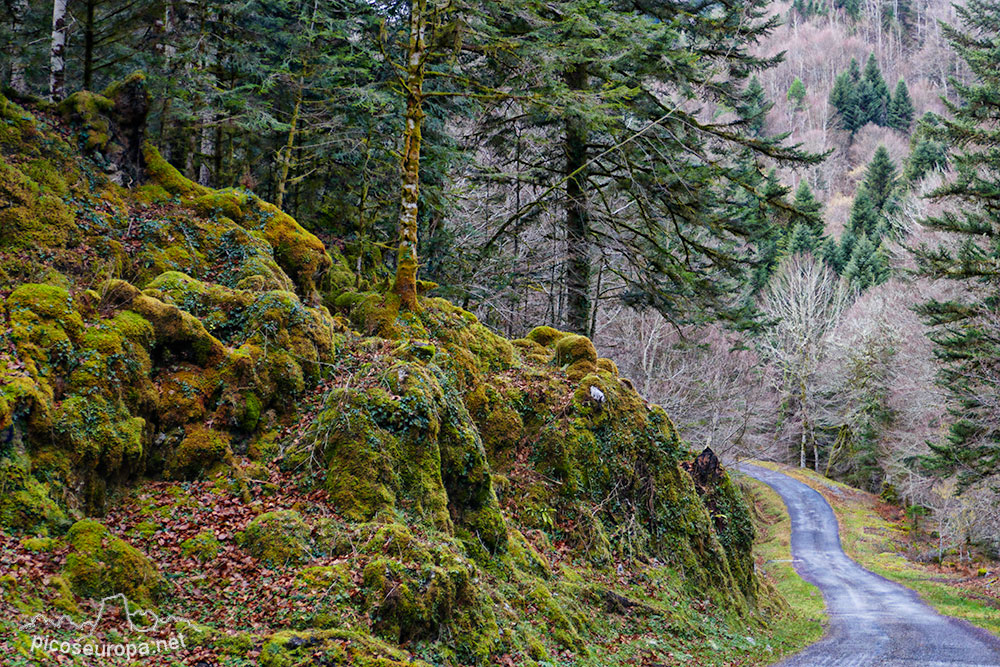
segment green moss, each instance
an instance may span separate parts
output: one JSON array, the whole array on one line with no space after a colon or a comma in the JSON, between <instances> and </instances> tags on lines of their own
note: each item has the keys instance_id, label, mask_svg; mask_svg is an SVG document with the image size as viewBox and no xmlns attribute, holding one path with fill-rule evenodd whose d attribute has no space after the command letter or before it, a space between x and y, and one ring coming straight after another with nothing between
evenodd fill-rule
<instances>
[{"instance_id":1,"label":"green moss","mask_svg":"<svg viewBox=\"0 0 1000 667\"><path fill-rule=\"evenodd\" d=\"M242 544L245 550L256 558L270 565L279 565L300 562L306 559L310 553L309 539L310 529L299 513L293 510L280 510L263 514L254 519L245 529L242 540Z\"/></svg>"},{"instance_id":2,"label":"green moss","mask_svg":"<svg viewBox=\"0 0 1000 667\"><path fill-rule=\"evenodd\" d=\"M51 552L58 546L58 542L55 539L47 537L33 537L29 538L25 538L21 540L21 546L33 552Z\"/></svg>"},{"instance_id":3,"label":"green moss","mask_svg":"<svg viewBox=\"0 0 1000 667\"><path fill-rule=\"evenodd\" d=\"M146 142L143 147L143 154L147 171L152 181L171 194L183 197L198 197L209 193L210 189L193 182L185 177L164 159L157 148Z\"/></svg>"},{"instance_id":4,"label":"green moss","mask_svg":"<svg viewBox=\"0 0 1000 667\"><path fill-rule=\"evenodd\" d=\"M546 347L551 346L563 338L571 334L559 331L549 326L538 326L533 329L527 334L526 339Z\"/></svg>"},{"instance_id":5,"label":"green moss","mask_svg":"<svg viewBox=\"0 0 1000 667\"><path fill-rule=\"evenodd\" d=\"M304 568L296 574L296 585L309 589L329 591L335 597L353 585L352 573L349 563L341 563L331 566L317 566Z\"/></svg>"},{"instance_id":6,"label":"green moss","mask_svg":"<svg viewBox=\"0 0 1000 667\"><path fill-rule=\"evenodd\" d=\"M248 194L240 190L227 189L210 191L195 200L194 207L201 214L207 216L224 216L238 222L243 219L243 207L247 206Z\"/></svg>"},{"instance_id":7,"label":"green moss","mask_svg":"<svg viewBox=\"0 0 1000 667\"><path fill-rule=\"evenodd\" d=\"M570 380L578 380L597 370L597 354L593 343L586 337L571 334L561 338L556 342L555 351L555 364L564 368Z\"/></svg>"},{"instance_id":8,"label":"green moss","mask_svg":"<svg viewBox=\"0 0 1000 667\"><path fill-rule=\"evenodd\" d=\"M159 595L163 586L163 579L146 556L123 540L114 536L99 522L87 519L75 523L70 529L66 538L72 550L67 556L63 572L73 592L83 597L98 598L120 593L125 595L130 601L138 604L147 603Z\"/></svg>"},{"instance_id":9,"label":"green moss","mask_svg":"<svg viewBox=\"0 0 1000 667\"><path fill-rule=\"evenodd\" d=\"M110 140L110 125L107 115L113 107L113 102L104 96L88 91L77 91L58 104L58 108L65 120L76 123L80 126L85 150L103 150Z\"/></svg>"},{"instance_id":10,"label":"green moss","mask_svg":"<svg viewBox=\"0 0 1000 667\"><path fill-rule=\"evenodd\" d=\"M181 543L181 554L186 558L194 558L203 562L209 562L215 559L218 555L222 546L214 532L210 530L206 530L199 533L193 537L188 539Z\"/></svg>"},{"instance_id":11,"label":"green moss","mask_svg":"<svg viewBox=\"0 0 1000 667\"><path fill-rule=\"evenodd\" d=\"M190 479L200 475L218 463L230 463L233 456L228 433L202 426L195 426L189 430L176 450L168 460L165 472L166 476L176 479Z\"/></svg>"},{"instance_id":12,"label":"green moss","mask_svg":"<svg viewBox=\"0 0 1000 667\"><path fill-rule=\"evenodd\" d=\"M224 355L224 349L221 343L206 330L204 325L195 317L173 305L166 304L156 298L144 294L133 298L129 308L150 322L154 329L157 343L169 347L183 358L189 358L200 365L205 365L221 359Z\"/></svg>"},{"instance_id":13,"label":"green moss","mask_svg":"<svg viewBox=\"0 0 1000 667\"><path fill-rule=\"evenodd\" d=\"M28 473L27 466L5 458L0 458L0 528L39 532L64 530L68 522L65 513L55 501L50 498L48 485L40 482Z\"/></svg>"}]
</instances>

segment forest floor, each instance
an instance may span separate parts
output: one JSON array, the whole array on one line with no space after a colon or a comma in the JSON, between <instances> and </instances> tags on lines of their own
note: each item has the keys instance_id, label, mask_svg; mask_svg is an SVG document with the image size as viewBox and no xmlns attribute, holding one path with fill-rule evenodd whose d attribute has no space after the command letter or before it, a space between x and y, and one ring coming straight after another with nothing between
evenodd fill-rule
<instances>
[{"instance_id":1,"label":"forest floor","mask_svg":"<svg viewBox=\"0 0 1000 667\"><path fill-rule=\"evenodd\" d=\"M849 556L864 567L890 580L904 585L918 593L922 599L942 614L962 619L1000 636L1000 563L989 561L980 556L964 559L946 553L942 562L925 562L936 546L936 541L927 530L915 530L902 508L885 502L877 496L829 479L813 471L769 462L752 461L756 465L784 473L810 486L823 495L832 507L838 519L842 547ZM796 593L793 585L790 593L782 589L792 606L802 610L810 608L812 598ZM782 505L783 520L787 525L787 513ZM766 488L762 483L754 482L755 489Z\"/></svg>"}]
</instances>

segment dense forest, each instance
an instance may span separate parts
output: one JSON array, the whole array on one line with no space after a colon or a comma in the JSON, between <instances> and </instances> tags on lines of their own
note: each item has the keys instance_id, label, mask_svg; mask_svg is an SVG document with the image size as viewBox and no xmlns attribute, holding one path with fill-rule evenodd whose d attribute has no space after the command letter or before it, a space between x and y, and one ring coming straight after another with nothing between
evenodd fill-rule
<instances>
[{"instance_id":1,"label":"dense forest","mask_svg":"<svg viewBox=\"0 0 1000 667\"><path fill-rule=\"evenodd\" d=\"M1000 557L1000 327L997 311L1000 211L1000 4L995 0L602 1L364 0L5 0L0 11L0 530L9 567L34 565L0 584L0 602L19 613L87 614L87 601L116 593L199 623L188 661L232 659L231 664L358 664L653 664L677 655L708 661L772 660L802 641L774 630L795 616L753 562L754 505L720 465L752 457L807 468L881 496L934 538L921 558ZM30 660L24 636L7 644ZM296 591L279 605L270 590Z\"/></svg>"}]
</instances>

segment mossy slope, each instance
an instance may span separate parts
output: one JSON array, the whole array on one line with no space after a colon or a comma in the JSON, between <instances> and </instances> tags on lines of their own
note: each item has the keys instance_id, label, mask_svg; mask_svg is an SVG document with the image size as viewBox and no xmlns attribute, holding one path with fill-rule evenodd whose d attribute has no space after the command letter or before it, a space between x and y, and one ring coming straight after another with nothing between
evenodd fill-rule
<instances>
[{"instance_id":1,"label":"mossy slope","mask_svg":"<svg viewBox=\"0 0 1000 667\"><path fill-rule=\"evenodd\" d=\"M0 381L0 535L53 536L64 602L118 592L183 612L190 600L162 586L171 561L150 559L125 541L155 534L157 524L144 515L120 536L84 517L123 510L110 498L156 478L182 498L189 482L210 484L221 506L244 506L240 525L213 525L210 510L191 534L166 548L194 569L228 557L292 580L300 616L237 636L207 627L197 641L236 662L253 647L263 665L297 664L314 651L351 664L489 664L506 656L516 664L550 664L556 654L585 665L619 663L616 638L655 632L671 639L654 654L662 658L704 637L730 638L726 655L746 655L753 646L732 633L748 624L762 633L769 605L757 582L750 550L754 535L742 497L724 474L712 488L697 488L680 464L691 455L661 408L647 404L586 338L543 327L509 342L445 300L422 297L419 312L401 311L395 295L347 289L356 282L344 262L292 218L246 191L208 189L185 178L146 143L140 154L145 179L122 187L108 176L124 134L117 124L118 94L141 95L140 77L100 94L74 95L55 113L25 110L0 96L0 193L14 203L0 212ZM291 506L272 506L279 478L309 492ZM225 588L232 581L202 579L198 586Z\"/></svg>"}]
</instances>

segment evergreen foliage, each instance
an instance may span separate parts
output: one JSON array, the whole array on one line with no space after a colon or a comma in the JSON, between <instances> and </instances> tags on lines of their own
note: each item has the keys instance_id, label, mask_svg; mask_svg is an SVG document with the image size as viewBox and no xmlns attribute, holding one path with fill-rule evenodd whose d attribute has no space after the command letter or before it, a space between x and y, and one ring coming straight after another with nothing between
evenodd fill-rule
<instances>
[{"instance_id":1,"label":"evergreen foliage","mask_svg":"<svg viewBox=\"0 0 1000 667\"><path fill-rule=\"evenodd\" d=\"M884 282L889 277L889 268L887 259L880 245L878 249L866 234L861 234L853 245L849 259L843 269L842 274L847 283L859 291Z\"/></svg>"},{"instance_id":2,"label":"evergreen foliage","mask_svg":"<svg viewBox=\"0 0 1000 667\"><path fill-rule=\"evenodd\" d=\"M898 182L896 167L884 146L879 146L867 168L864 179L858 188L852 208L848 228L857 235L865 235L878 240L891 226L888 221L898 209Z\"/></svg>"},{"instance_id":3,"label":"evergreen foliage","mask_svg":"<svg viewBox=\"0 0 1000 667\"><path fill-rule=\"evenodd\" d=\"M887 110L887 126L905 133L909 132L913 123L914 109L905 81L901 78L898 82Z\"/></svg>"},{"instance_id":4,"label":"evergreen foliage","mask_svg":"<svg viewBox=\"0 0 1000 667\"><path fill-rule=\"evenodd\" d=\"M805 105L806 89L804 84L800 78L796 77L791 84L787 93L787 98L791 105L793 110L798 111L805 109Z\"/></svg>"},{"instance_id":5,"label":"evergreen foliage","mask_svg":"<svg viewBox=\"0 0 1000 667\"><path fill-rule=\"evenodd\" d=\"M830 105L835 109L838 127L853 134L868 123L900 129L904 126L908 128L912 120L913 108L905 84L901 81L896 90L897 101L893 107L894 98L890 93L874 55L870 54L862 72L855 58L851 60L848 70L839 73L835 79L829 98Z\"/></svg>"},{"instance_id":6,"label":"evergreen foliage","mask_svg":"<svg viewBox=\"0 0 1000 667\"><path fill-rule=\"evenodd\" d=\"M929 133L930 129L937 127L940 123L939 118L930 112L926 112L921 119L917 130L910 139L910 152L904 169L903 178L906 182L912 185L918 182L931 171L947 169L948 164L948 151L947 144L943 141L932 138Z\"/></svg>"},{"instance_id":7,"label":"evergreen foliage","mask_svg":"<svg viewBox=\"0 0 1000 667\"><path fill-rule=\"evenodd\" d=\"M995 407L1000 399L1000 332L997 315L1000 304L1000 276L996 268L1000 259L1000 208L996 207L1000 191L1000 141L995 128L1000 109L1000 0L972 0L956 8L962 27L945 26L945 34L974 76L970 83L952 82L960 101L946 103L950 117L940 119L940 124L922 124L929 139L945 142L951 151L950 162L957 176L934 192L933 197L960 204L922 222L929 228L953 235L956 241L936 247L921 246L914 253L922 276L955 281L967 288L963 296L947 301L929 300L918 311L935 330L931 336L941 363L940 385L949 396L953 421L945 438L931 444L932 454L922 459L926 468L944 474L956 474L963 487L1000 472L1000 430Z\"/></svg>"}]
</instances>

